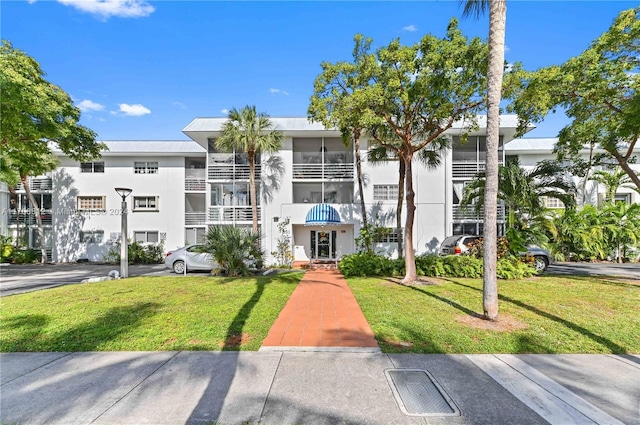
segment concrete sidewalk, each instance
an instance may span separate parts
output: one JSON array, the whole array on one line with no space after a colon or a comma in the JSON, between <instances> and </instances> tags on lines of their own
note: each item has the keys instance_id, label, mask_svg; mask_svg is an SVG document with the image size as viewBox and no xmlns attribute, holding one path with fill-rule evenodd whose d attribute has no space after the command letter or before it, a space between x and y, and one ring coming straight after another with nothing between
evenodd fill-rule
<instances>
[{"instance_id":1,"label":"concrete sidewalk","mask_svg":"<svg viewBox=\"0 0 640 425\"><path fill-rule=\"evenodd\" d=\"M590 355L392 355L377 353L269 352L116 352L72 353L0 353L0 423L7 424L173 424L198 423L331 424L337 423L400 424L427 423L450 424L640 424L640 356ZM453 415L413 416L405 413L409 407L393 395L398 391L387 377L390 369L419 369L429 373L457 411ZM418 396L423 389L413 388Z\"/></svg>"}]
</instances>

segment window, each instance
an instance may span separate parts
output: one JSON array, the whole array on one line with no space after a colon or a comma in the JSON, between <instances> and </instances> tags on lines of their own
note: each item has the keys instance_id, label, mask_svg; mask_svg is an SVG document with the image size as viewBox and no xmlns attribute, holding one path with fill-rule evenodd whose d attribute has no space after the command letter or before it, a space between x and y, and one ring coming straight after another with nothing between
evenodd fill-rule
<instances>
[{"instance_id":1,"label":"window","mask_svg":"<svg viewBox=\"0 0 640 425\"><path fill-rule=\"evenodd\" d=\"M104 162L82 162L80 166L82 174L83 173L104 173Z\"/></svg>"},{"instance_id":2,"label":"window","mask_svg":"<svg viewBox=\"0 0 640 425\"><path fill-rule=\"evenodd\" d=\"M158 162L134 162L134 173L137 174L157 174L158 172Z\"/></svg>"},{"instance_id":3,"label":"window","mask_svg":"<svg viewBox=\"0 0 640 425\"><path fill-rule=\"evenodd\" d=\"M396 228L386 228L384 234L379 236L375 238L375 243L398 243L399 240L397 230Z\"/></svg>"},{"instance_id":4,"label":"window","mask_svg":"<svg viewBox=\"0 0 640 425\"><path fill-rule=\"evenodd\" d=\"M92 230L90 231L80 231L80 239L81 243L102 243L104 238L104 230Z\"/></svg>"},{"instance_id":5,"label":"window","mask_svg":"<svg viewBox=\"0 0 640 425\"><path fill-rule=\"evenodd\" d=\"M134 196L133 201L133 211L158 211L158 197L154 196Z\"/></svg>"},{"instance_id":6,"label":"window","mask_svg":"<svg viewBox=\"0 0 640 425\"><path fill-rule=\"evenodd\" d=\"M105 211L105 196L77 196L77 210L82 211Z\"/></svg>"},{"instance_id":7,"label":"window","mask_svg":"<svg viewBox=\"0 0 640 425\"><path fill-rule=\"evenodd\" d=\"M621 202L628 204L631 204L631 194L629 193L616 193L614 197L614 203Z\"/></svg>"},{"instance_id":8,"label":"window","mask_svg":"<svg viewBox=\"0 0 640 425\"><path fill-rule=\"evenodd\" d=\"M159 243L159 231L134 231L134 238L135 242L140 243Z\"/></svg>"},{"instance_id":9,"label":"window","mask_svg":"<svg viewBox=\"0 0 640 425\"><path fill-rule=\"evenodd\" d=\"M544 204L546 208L556 209L563 208L564 208L564 206L563 202L558 199L549 197L544 197Z\"/></svg>"},{"instance_id":10,"label":"window","mask_svg":"<svg viewBox=\"0 0 640 425\"><path fill-rule=\"evenodd\" d=\"M375 201L388 200L398 200L398 185L374 185L373 190L373 197Z\"/></svg>"}]
</instances>

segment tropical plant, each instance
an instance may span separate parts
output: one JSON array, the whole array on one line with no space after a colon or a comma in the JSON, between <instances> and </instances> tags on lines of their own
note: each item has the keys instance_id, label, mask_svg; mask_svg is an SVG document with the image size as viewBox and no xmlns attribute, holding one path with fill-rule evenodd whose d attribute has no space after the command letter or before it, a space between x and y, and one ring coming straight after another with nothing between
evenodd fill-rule
<instances>
[{"instance_id":1,"label":"tropical plant","mask_svg":"<svg viewBox=\"0 0 640 425\"><path fill-rule=\"evenodd\" d=\"M610 171L606 170L598 170L593 173L590 179L597 182L605 187L605 202L614 202L615 196L618 189L626 184L631 183L631 179L626 172L619 167L614 168L616 169Z\"/></svg>"},{"instance_id":2,"label":"tropical plant","mask_svg":"<svg viewBox=\"0 0 640 425\"><path fill-rule=\"evenodd\" d=\"M515 158L507 161L506 166L499 166L498 191L498 198L504 203L507 214L507 233L510 233L510 241L511 247L514 252L522 251L527 244L540 244L543 233L539 230L545 221L545 210L543 202L543 197L559 199L567 208L572 208L576 205L575 197L577 190L573 180L566 175L566 171L559 163L552 161L543 161L531 170L526 170L520 166L519 160ZM478 211L485 206L485 173L480 173L477 178L465 187L465 192L460 204L466 207L474 206Z\"/></svg>"},{"instance_id":3,"label":"tropical plant","mask_svg":"<svg viewBox=\"0 0 640 425\"><path fill-rule=\"evenodd\" d=\"M75 161L86 161L99 157L105 146L95 141L96 136L94 132L78 123L80 119L80 110L74 105L70 96L59 87L44 79L45 75L37 61L20 50L14 48L10 42L3 40L0 49L0 85L2 89L0 100L0 149L2 166L0 170L1 178L11 186L21 181L35 214L41 246L41 262L47 262L46 245L39 207L31 192L27 177L40 175L55 168L57 163L50 147L55 146Z\"/></svg>"},{"instance_id":4,"label":"tropical plant","mask_svg":"<svg viewBox=\"0 0 640 425\"><path fill-rule=\"evenodd\" d=\"M276 250L271 252L271 255L275 258L277 263L276 265L290 268L294 259L291 248L291 234L289 230L290 219L288 217L284 218L281 218L277 226L279 236L276 241Z\"/></svg>"},{"instance_id":5,"label":"tropical plant","mask_svg":"<svg viewBox=\"0 0 640 425\"><path fill-rule=\"evenodd\" d=\"M600 223L604 230L605 237L608 247L613 248L618 262L622 263L629 249L633 249L638 247L640 238L640 204L628 204L624 202L607 203L602 209L600 215Z\"/></svg>"},{"instance_id":6,"label":"tropical plant","mask_svg":"<svg viewBox=\"0 0 640 425\"><path fill-rule=\"evenodd\" d=\"M212 254L214 261L220 266L211 273L216 274L226 273L229 276L241 276L248 275L252 267L258 268L262 266L263 253L260 247L260 235L247 228L221 225L222 226L210 226L206 238L205 249Z\"/></svg>"},{"instance_id":7,"label":"tropical plant","mask_svg":"<svg viewBox=\"0 0 640 425\"><path fill-rule=\"evenodd\" d=\"M274 153L280 150L282 146L283 135L281 131L274 129L268 115L264 113L256 113L256 106L245 106L241 111L233 107L228 114L228 121L223 125L221 135L215 140L215 146L222 151L231 152L246 152L249 164L250 200L252 211L252 224L254 233L258 233L258 203L256 185L256 161L259 153Z\"/></svg>"}]
</instances>

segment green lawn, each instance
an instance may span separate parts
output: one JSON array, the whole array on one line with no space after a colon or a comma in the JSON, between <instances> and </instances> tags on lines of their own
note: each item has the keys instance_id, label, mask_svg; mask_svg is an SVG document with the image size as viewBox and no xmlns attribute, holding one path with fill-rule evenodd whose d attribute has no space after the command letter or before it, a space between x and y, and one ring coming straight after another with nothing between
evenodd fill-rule
<instances>
[{"instance_id":1,"label":"green lawn","mask_svg":"<svg viewBox=\"0 0 640 425\"><path fill-rule=\"evenodd\" d=\"M124 351L169 350L257 350L302 276L298 271L276 275L245 278L219 278L206 275L191 277L142 277L79 285L71 285L53 289L0 298L0 352L43 351Z\"/></svg>"},{"instance_id":2,"label":"green lawn","mask_svg":"<svg viewBox=\"0 0 640 425\"><path fill-rule=\"evenodd\" d=\"M405 286L380 278L349 278L348 282L384 352L443 353L640 353L640 282L610 279L544 276L518 280L498 282L500 298L499 302L500 316L496 324L473 317L482 311L482 281L477 279L443 279L432 285ZM494 329L482 329L477 327L494 325Z\"/></svg>"}]
</instances>

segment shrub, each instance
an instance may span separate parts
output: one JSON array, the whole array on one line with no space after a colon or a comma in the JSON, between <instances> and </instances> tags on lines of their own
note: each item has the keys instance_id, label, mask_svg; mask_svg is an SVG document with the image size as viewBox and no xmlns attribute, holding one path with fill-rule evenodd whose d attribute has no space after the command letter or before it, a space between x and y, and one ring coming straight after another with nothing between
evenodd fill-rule
<instances>
[{"instance_id":1,"label":"shrub","mask_svg":"<svg viewBox=\"0 0 640 425\"><path fill-rule=\"evenodd\" d=\"M128 245L128 260L129 264L161 264L164 260L164 248L163 243L155 244L141 244L137 242L130 242ZM110 247L103 259L106 262L112 264L118 264L120 261L120 243L118 242Z\"/></svg>"},{"instance_id":2,"label":"shrub","mask_svg":"<svg viewBox=\"0 0 640 425\"><path fill-rule=\"evenodd\" d=\"M31 249L19 249L21 250L16 250L12 252L11 258L11 262L15 264L28 264L40 261L41 257L41 253L39 250Z\"/></svg>"},{"instance_id":3,"label":"shrub","mask_svg":"<svg viewBox=\"0 0 640 425\"><path fill-rule=\"evenodd\" d=\"M221 274L224 270L228 276L238 276L250 274L249 267L262 268L263 254L260 245L260 235L254 232L250 229L232 226L223 226L212 226L208 229L206 247L207 251L212 253L215 262L219 265L219 269L213 269L212 274Z\"/></svg>"},{"instance_id":4,"label":"shrub","mask_svg":"<svg viewBox=\"0 0 640 425\"><path fill-rule=\"evenodd\" d=\"M385 276L390 276L400 274L395 260L382 256L367 252L345 255L340 261L339 266L340 270L345 277Z\"/></svg>"}]
</instances>

